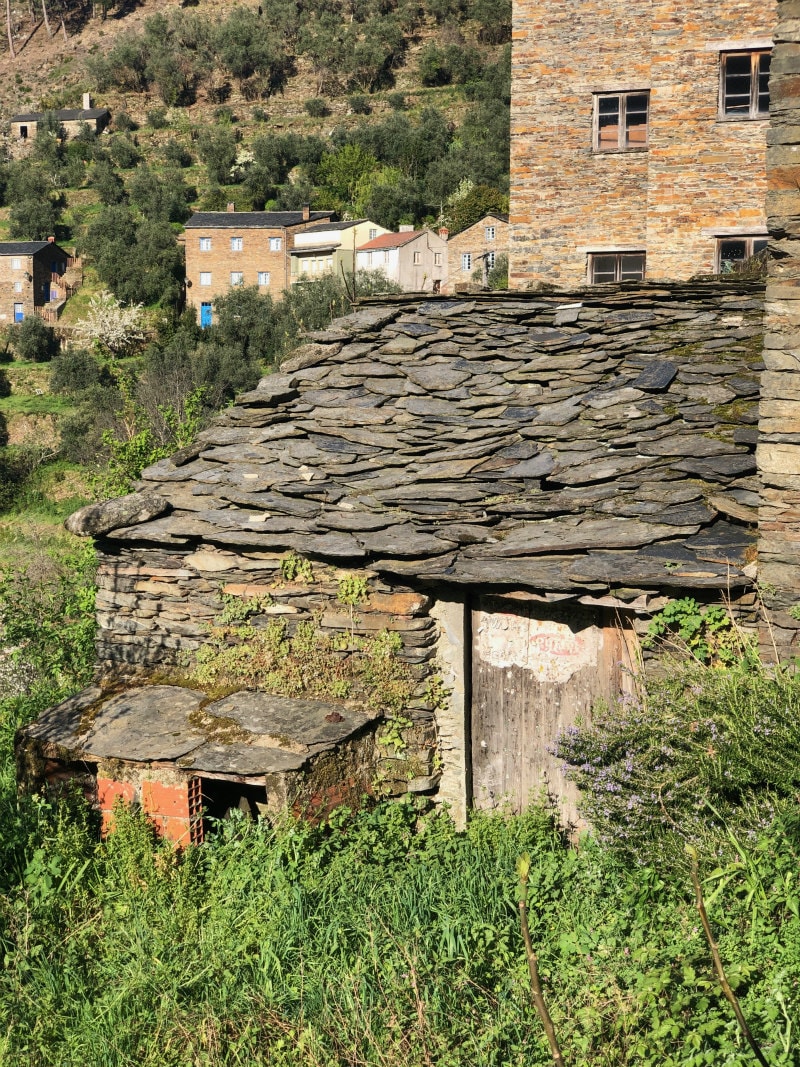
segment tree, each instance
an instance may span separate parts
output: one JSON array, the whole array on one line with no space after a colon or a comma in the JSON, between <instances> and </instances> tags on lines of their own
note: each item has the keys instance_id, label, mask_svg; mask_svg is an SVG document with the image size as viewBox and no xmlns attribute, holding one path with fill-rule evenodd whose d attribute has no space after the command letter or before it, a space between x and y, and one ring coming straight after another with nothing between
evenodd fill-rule
<instances>
[{"instance_id":1,"label":"tree","mask_svg":"<svg viewBox=\"0 0 800 1067\"><path fill-rule=\"evenodd\" d=\"M111 163L105 160L100 160L92 169L91 186L97 190L101 203L108 205L120 203L125 200L125 190L124 183Z\"/></svg>"},{"instance_id":2,"label":"tree","mask_svg":"<svg viewBox=\"0 0 800 1067\"><path fill-rule=\"evenodd\" d=\"M104 209L87 231L81 248L94 258L97 273L102 281L122 302L169 307L177 304L181 294L183 278L183 256L169 222L149 219L138 222L128 206L114 205Z\"/></svg>"},{"instance_id":3,"label":"tree","mask_svg":"<svg viewBox=\"0 0 800 1067\"><path fill-rule=\"evenodd\" d=\"M144 340L146 333L146 320L141 303L125 307L109 290L104 290L91 298L86 316L75 324L73 330L78 339L89 345L97 346L107 351L113 356L122 356Z\"/></svg>"},{"instance_id":4,"label":"tree","mask_svg":"<svg viewBox=\"0 0 800 1067\"><path fill-rule=\"evenodd\" d=\"M19 324L11 327L10 332L11 343L17 359L28 362L49 362L57 353L59 349L59 342L53 329L45 324L38 315L33 315L26 318Z\"/></svg>"},{"instance_id":5,"label":"tree","mask_svg":"<svg viewBox=\"0 0 800 1067\"><path fill-rule=\"evenodd\" d=\"M236 158L236 137L231 127L219 126L202 131L198 139L198 155L207 168L208 177L210 182L222 185L228 184L231 176L231 171Z\"/></svg>"},{"instance_id":6,"label":"tree","mask_svg":"<svg viewBox=\"0 0 800 1067\"><path fill-rule=\"evenodd\" d=\"M172 222L184 222L190 215L187 202L190 192L180 171L170 171L163 180L145 164L141 164L132 175L128 185L128 190L131 203L136 207L150 220L164 220Z\"/></svg>"},{"instance_id":7,"label":"tree","mask_svg":"<svg viewBox=\"0 0 800 1067\"><path fill-rule=\"evenodd\" d=\"M488 213L493 211L503 213L508 212L508 197L493 188L483 185L474 185L467 180L460 187L448 200L443 217L444 224L455 234L472 225Z\"/></svg>"},{"instance_id":8,"label":"tree","mask_svg":"<svg viewBox=\"0 0 800 1067\"><path fill-rule=\"evenodd\" d=\"M31 240L43 240L54 234L60 215L60 210L50 196L40 199L28 198L12 203L9 216L9 235L13 238L21 238Z\"/></svg>"},{"instance_id":9,"label":"tree","mask_svg":"<svg viewBox=\"0 0 800 1067\"><path fill-rule=\"evenodd\" d=\"M354 200L359 182L367 175L374 173L378 165L377 159L358 144L347 144L336 151L323 157L317 169L317 182L342 203L351 204Z\"/></svg>"}]
</instances>

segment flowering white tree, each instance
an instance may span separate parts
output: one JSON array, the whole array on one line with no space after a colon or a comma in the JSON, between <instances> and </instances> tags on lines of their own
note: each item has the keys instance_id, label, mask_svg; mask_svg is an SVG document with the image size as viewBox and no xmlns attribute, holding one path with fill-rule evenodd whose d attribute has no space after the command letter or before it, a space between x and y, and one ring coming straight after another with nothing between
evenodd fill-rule
<instances>
[{"instance_id":1,"label":"flowering white tree","mask_svg":"<svg viewBox=\"0 0 800 1067\"><path fill-rule=\"evenodd\" d=\"M137 303L125 307L110 291L104 290L91 298L86 316L74 325L75 335L87 344L100 346L115 356L123 355L132 347L146 338L146 319L143 305Z\"/></svg>"}]
</instances>

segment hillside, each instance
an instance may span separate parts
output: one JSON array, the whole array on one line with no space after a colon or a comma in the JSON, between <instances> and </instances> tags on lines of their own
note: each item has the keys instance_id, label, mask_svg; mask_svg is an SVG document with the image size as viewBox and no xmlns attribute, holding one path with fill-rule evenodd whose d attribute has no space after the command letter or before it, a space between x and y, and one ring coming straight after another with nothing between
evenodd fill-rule
<instances>
[{"instance_id":1,"label":"hillside","mask_svg":"<svg viewBox=\"0 0 800 1067\"><path fill-rule=\"evenodd\" d=\"M426 7L392 2L357 5L336 1L312 12L293 0L264 9L216 0L189 0L186 6L155 0L111 6L103 19L100 7L65 5L65 37L50 3L50 37L40 17L35 25L27 8L13 13L15 58L6 44L0 56L0 125L8 148L7 121L17 111L80 106L82 92L91 91L95 104L130 117L143 130L136 138L148 162L169 137L191 146L205 125L231 121L238 143L246 146L257 134L289 132L328 139L365 124L373 124L400 111L414 117L427 108L439 109L453 127L459 127L476 98L497 98L496 86L483 94L478 86L487 68L503 59L503 46L510 38L510 6L502 0L428 0ZM161 136L150 137L145 127L152 112L164 112ZM507 159L499 172L492 183L507 187ZM125 119L110 132L126 131Z\"/></svg>"}]
</instances>

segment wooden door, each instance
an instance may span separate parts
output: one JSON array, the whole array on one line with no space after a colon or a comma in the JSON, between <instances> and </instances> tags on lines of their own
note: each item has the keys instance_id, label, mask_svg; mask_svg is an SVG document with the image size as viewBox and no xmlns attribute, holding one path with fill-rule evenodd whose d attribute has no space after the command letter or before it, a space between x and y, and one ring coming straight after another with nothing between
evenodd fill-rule
<instances>
[{"instance_id":1,"label":"wooden door","mask_svg":"<svg viewBox=\"0 0 800 1067\"><path fill-rule=\"evenodd\" d=\"M564 607L494 596L480 596L472 612L472 790L474 807L486 809L508 806L519 812L534 797L546 791L561 809L564 825L577 822L576 789L565 777L561 763L551 751L560 734L580 722L586 722L598 700L613 706L624 692L632 690L635 665L633 635L619 617L606 610L588 608L572 603Z\"/></svg>"}]
</instances>

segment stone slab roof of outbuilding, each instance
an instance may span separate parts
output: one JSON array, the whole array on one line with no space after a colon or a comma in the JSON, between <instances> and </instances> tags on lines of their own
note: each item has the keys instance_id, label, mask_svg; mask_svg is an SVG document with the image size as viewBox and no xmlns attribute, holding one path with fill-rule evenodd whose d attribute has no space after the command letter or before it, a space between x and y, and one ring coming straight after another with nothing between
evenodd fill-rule
<instances>
[{"instance_id":1,"label":"stone slab roof of outbuilding","mask_svg":"<svg viewBox=\"0 0 800 1067\"><path fill-rule=\"evenodd\" d=\"M90 109L62 109L51 112L59 121L74 121L98 119L110 115L110 111L105 108L92 108ZM12 116L10 121L14 123L25 122L38 122L43 120L48 112L32 113L22 113Z\"/></svg>"},{"instance_id":2,"label":"stone slab roof of outbuilding","mask_svg":"<svg viewBox=\"0 0 800 1067\"><path fill-rule=\"evenodd\" d=\"M759 497L755 451L762 328L763 286L711 283L672 286L623 286L555 294L489 294L463 300L405 296L368 304L310 337L282 367L214 419L195 444L145 470L139 488L157 501L132 524L106 532L107 543L289 550L338 563L421 580L573 593L624 588L730 588L750 584Z\"/></svg>"},{"instance_id":3,"label":"stone slab roof of outbuilding","mask_svg":"<svg viewBox=\"0 0 800 1067\"><path fill-rule=\"evenodd\" d=\"M241 690L214 700L201 690L158 684L106 691L96 684L44 712L25 732L54 754L68 750L73 758L93 761L116 759L146 763L173 761L184 770L252 776L301 770L311 758L360 733L375 717L375 713L340 702L334 703Z\"/></svg>"}]
</instances>

